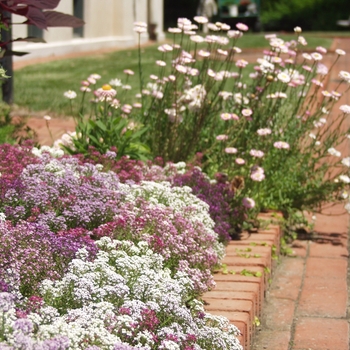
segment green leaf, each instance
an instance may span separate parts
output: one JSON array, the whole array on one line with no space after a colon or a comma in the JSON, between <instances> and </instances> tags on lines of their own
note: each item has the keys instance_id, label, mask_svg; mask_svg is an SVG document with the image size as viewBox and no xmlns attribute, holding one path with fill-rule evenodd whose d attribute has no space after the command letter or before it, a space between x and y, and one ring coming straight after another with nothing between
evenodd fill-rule
<instances>
[{"instance_id":1,"label":"green leaf","mask_svg":"<svg viewBox=\"0 0 350 350\"><path fill-rule=\"evenodd\" d=\"M254 273L248 270L244 269L239 273L244 276L253 277L254 275Z\"/></svg>"},{"instance_id":2,"label":"green leaf","mask_svg":"<svg viewBox=\"0 0 350 350\"><path fill-rule=\"evenodd\" d=\"M101 144L100 143L96 138L96 137L90 134L90 135L87 136L97 145Z\"/></svg>"},{"instance_id":3,"label":"green leaf","mask_svg":"<svg viewBox=\"0 0 350 350\"><path fill-rule=\"evenodd\" d=\"M266 273L270 274L271 272L270 268L266 267L264 267L264 269L265 273Z\"/></svg>"},{"instance_id":4,"label":"green leaf","mask_svg":"<svg viewBox=\"0 0 350 350\"><path fill-rule=\"evenodd\" d=\"M96 125L102 130L105 132L107 132L107 130L106 126L101 120L97 120L95 124Z\"/></svg>"},{"instance_id":5,"label":"green leaf","mask_svg":"<svg viewBox=\"0 0 350 350\"><path fill-rule=\"evenodd\" d=\"M145 127L139 130L133 134L133 138L138 138L142 135L150 128L147 127Z\"/></svg>"}]
</instances>

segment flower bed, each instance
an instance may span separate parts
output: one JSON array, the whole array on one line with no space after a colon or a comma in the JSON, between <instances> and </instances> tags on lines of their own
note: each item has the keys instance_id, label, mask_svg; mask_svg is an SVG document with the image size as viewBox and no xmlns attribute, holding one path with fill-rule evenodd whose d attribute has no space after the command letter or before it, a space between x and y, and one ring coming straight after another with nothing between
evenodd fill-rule
<instances>
[{"instance_id":1,"label":"flower bed","mask_svg":"<svg viewBox=\"0 0 350 350\"><path fill-rule=\"evenodd\" d=\"M212 34L202 37L196 32L208 20L196 16L197 26L187 19L179 19L177 28L168 29L174 36L173 43L159 46L160 56L156 63L158 75L151 75L147 86L140 68L140 91L131 102L118 100L125 90L131 90L127 78L135 73L127 68L123 84L118 78L99 86L100 75L93 73L81 84L81 104L74 110L75 91L68 90L64 96L71 100L77 129L55 141L54 146L37 148L29 143L18 146L3 145L0 149L0 193L1 197L0 250L0 344L5 349L29 348L86 349L242 349L237 338L239 332L226 318L205 313L200 296L214 287L213 271L218 268L225 253L225 244L245 228L256 228L258 214L261 210L278 209L288 218L297 219L300 211L317 209L324 201L347 199L349 157L343 157L337 147L349 139L349 131L342 128L350 111L350 106L342 105L337 112L332 111L336 101L349 90L350 73L342 71L340 77L343 92L322 90L329 69L320 63L326 50L320 47L313 53L302 52L306 42L299 27L295 28L296 40L286 43L274 35L265 36L271 47L251 70L246 60L235 57L242 51L235 45L248 27L240 23L235 31L223 23L207 24ZM135 23L135 31L140 35L146 30L144 23ZM261 271L254 272L244 269L245 273L260 277ZM337 49L337 60L346 53Z\"/></svg>"},{"instance_id":2,"label":"flower bed","mask_svg":"<svg viewBox=\"0 0 350 350\"><path fill-rule=\"evenodd\" d=\"M126 180L122 184L115 172L106 170L102 164L93 164L78 157L64 156L63 152L46 147L38 149L29 144L21 147L4 145L0 147L1 162L2 214L0 228L0 310L1 314L0 343L3 349L31 348L84 349L242 349L236 336L240 333L226 318L207 314L197 296L214 287L212 273L224 255L224 246L215 230L215 223L210 215L209 205L194 195L188 186L175 186L175 179L182 176L183 165L170 165L164 168L154 165L139 167L140 182ZM111 166L126 164L109 158ZM15 154L24 162L18 163L11 155ZM151 181L153 171L158 182ZM222 195L229 190L222 187ZM205 187L211 187L208 178ZM226 240L230 233L225 232Z\"/></svg>"}]
</instances>

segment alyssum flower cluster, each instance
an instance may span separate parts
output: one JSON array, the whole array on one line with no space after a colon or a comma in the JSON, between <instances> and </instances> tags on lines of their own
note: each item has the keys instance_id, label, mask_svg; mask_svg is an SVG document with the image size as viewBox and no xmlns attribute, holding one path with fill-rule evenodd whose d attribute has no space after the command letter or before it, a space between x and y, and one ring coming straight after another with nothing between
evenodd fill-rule
<instances>
[{"instance_id":1,"label":"alyssum flower cluster","mask_svg":"<svg viewBox=\"0 0 350 350\"><path fill-rule=\"evenodd\" d=\"M5 146L0 148L1 177L0 268L0 347L6 349L130 349L243 349L237 340L238 330L224 318L213 316L205 312L202 304L197 298L199 294L214 286L211 272L219 263L224 253L224 247L214 230L215 224L209 213L209 206L193 194L189 186L177 187L163 180L171 173L181 175L184 166L169 166L160 182L148 181L121 183L115 172L105 171L103 165L80 161L80 157L64 156L62 151L47 147L38 149L28 145L22 148ZM8 166L13 153L25 161L14 170ZM113 162L115 155L110 152L105 157ZM152 174L151 166L143 174Z\"/></svg>"}]
</instances>

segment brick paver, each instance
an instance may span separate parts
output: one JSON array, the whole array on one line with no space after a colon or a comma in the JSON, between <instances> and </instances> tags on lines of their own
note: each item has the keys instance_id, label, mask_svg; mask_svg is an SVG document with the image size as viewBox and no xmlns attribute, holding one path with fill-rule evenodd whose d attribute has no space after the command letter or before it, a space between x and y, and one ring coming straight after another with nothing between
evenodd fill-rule
<instances>
[{"instance_id":1,"label":"brick paver","mask_svg":"<svg viewBox=\"0 0 350 350\"><path fill-rule=\"evenodd\" d=\"M334 279L330 280L317 278L306 278L303 285L298 307L298 314L302 315L324 317L339 318L346 317L347 295L347 284L345 278L339 279Z\"/></svg>"},{"instance_id":2,"label":"brick paver","mask_svg":"<svg viewBox=\"0 0 350 350\"><path fill-rule=\"evenodd\" d=\"M292 345L292 350L303 350L307 349L318 350L348 350L349 340L349 325L347 321L342 319L312 318L302 318L298 320L295 332L295 336Z\"/></svg>"}]
</instances>

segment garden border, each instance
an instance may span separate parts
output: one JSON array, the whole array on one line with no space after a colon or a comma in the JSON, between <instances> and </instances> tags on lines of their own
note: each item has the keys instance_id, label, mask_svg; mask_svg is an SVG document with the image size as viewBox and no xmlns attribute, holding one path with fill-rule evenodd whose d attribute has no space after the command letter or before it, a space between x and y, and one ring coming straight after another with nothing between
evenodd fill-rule
<instances>
[{"instance_id":1,"label":"garden border","mask_svg":"<svg viewBox=\"0 0 350 350\"><path fill-rule=\"evenodd\" d=\"M224 316L241 331L239 339L245 350L250 350L253 342L254 336L263 308L265 298L273 272L277 264L277 260L280 253L282 230L277 220L283 216L279 213L261 213L258 217L262 222L262 226L267 226L253 233L244 232L240 240L234 240L230 242L226 248L226 255L222 262L224 268L214 275L214 279L216 283L216 288L204 294L202 299L205 303L205 309L212 314Z\"/></svg>"}]
</instances>

